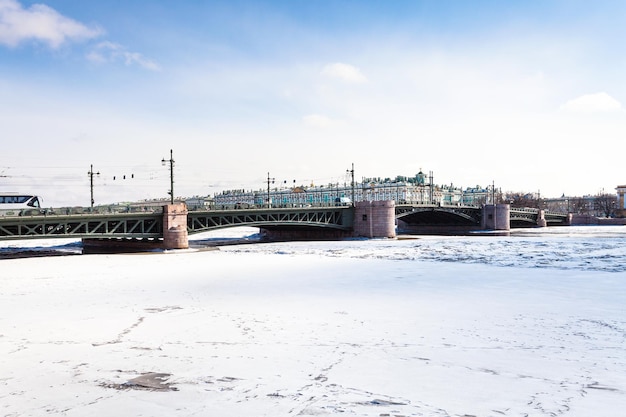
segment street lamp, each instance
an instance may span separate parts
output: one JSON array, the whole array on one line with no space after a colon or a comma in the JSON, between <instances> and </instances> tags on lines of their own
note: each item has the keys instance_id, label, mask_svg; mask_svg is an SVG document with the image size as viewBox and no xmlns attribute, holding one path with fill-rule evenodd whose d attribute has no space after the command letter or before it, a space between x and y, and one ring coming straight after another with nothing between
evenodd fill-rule
<instances>
[{"instance_id":1,"label":"street lamp","mask_svg":"<svg viewBox=\"0 0 626 417\"><path fill-rule=\"evenodd\" d=\"M346 171L347 174L351 174L351 182L352 200L352 204L354 207L355 201L355 190L354 171L354 163L352 163L352 167L351 170L346 170Z\"/></svg>"},{"instance_id":2,"label":"street lamp","mask_svg":"<svg viewBox=\"0 0 626 417\"><path fill-rule=\"evenodd\" d=\"M429 171L429 204L434 204L434 180L433 171Z\"/></svg>"},{"instance_id":3,"label":"street lamp","mask_svg":"<svg viewBox=\"0 0 626 417\"><path fill-rule=\"evenodd\" d=\"M90 179L90 203L91 211L93 211L94 202L93 187L93 179L94 175L98 176L101 174L98 172L94 173L93 170L93 165L90 165L90 170L88 173L88 175Z\"/></svg>"},{"instance_id":4,"label":"street lamp","mask_svg":"<svg viewBox=\"0 0 626 417\"><path fill-rule=\"evenodd\" d=\"M270 183L273 184L275 180L275 178L270 178L270 175L268 171L267 182L267 194L268 208L271 208L270 188Z\"/></svg>"},{"instance_id":5,"label":"street lamp","mask_svg":"<svg viewBox=\"0 0 626 417\"><path fill-rule=\"evenodd\" d=\"M289 193L286 192L287 188L288 190L289 188L287 185L287 180L283 180L283 187L285 188L285 194L282 198L283 202L283 204L287 204L288 201L290 201L292 205L295 205L295 197L294 193L296 181L294 178L293 183L293 185Z\"/></svg>"},{"instance_id":6,"label":"street lamp","mask_svg":"<svg viewBox=\"0 0 626 417\"><path fill-rule=\"evenodd\" d=\"M174 168L173 150L170 150L170 158L171 159L167 160L163 158L161 162L164 167L169 161L170 169L170 188L169 192L171 199L170 199L172 206L174 203L174 173L173 166Z\"/></svg>"}]
</instances>

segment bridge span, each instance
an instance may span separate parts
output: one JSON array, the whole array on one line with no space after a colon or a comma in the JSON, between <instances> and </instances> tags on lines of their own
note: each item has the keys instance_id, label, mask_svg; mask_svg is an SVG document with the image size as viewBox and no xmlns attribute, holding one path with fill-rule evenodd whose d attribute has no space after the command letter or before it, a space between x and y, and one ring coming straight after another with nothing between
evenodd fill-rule
<instances>
[{"instance_id":1,"label":"bridge span","mask_svg":"<svg viewBox=\"0 0 626 417\"><path fill-rule=\"evenodd\" d=\"M355 236L374 237L396 237L396 223L400 232L429 233L453 233L484 229L507 230L511 227L522 226L526 227L568 224L568 215L533 209L517 209L502 205L490 207L425 205L395 205L393 201L375 202L357 202L355 206L306 207L196 211L188 212L184 204L165 205L162 212L132 213L43 215L15 217L0 217L0 240L52 238L81 238L84 242L109 241L141 242L167 248L188 247L188 235L229 227L244 226L259 227L269 239L290 240L342 238Z\"/></svg>"},{"instance_id":2,"label":"bridge span","mask_svg":"<svg viewBox=\"0 0 626 417\"><path fill-rule=\"evenodd\" d=\"M238 210L187 211L185 207L167 205L163 211L143 213L120 213L98 214L91 213L10 217L0 217L0 240L56 238L105 239L153 241L170 238L175 240L182 238L186 241L188 235L230 227L243 226L259 227L270 231L299 230L319 230L334 231L335 235L342 237L351 233L353 229L353 208L345 206L337 207L273 208Z\"/></svg>"},{"instance_id":3,"label":"bridge span","mask_svg":"<svg viewBox=\"0 0 626 417\"><path fill-rule=\"evenodd\" d=\"M396 206L396 215L398 222L398 229L414 233L427 232L454 233L459 232L486 229L498 229L505 230L518 227L539 227L563 225L569 225L571 217L567 214L550 212L544 210L532 208L515 208L505 204L486 206L476 206L421 204L414 205L407 204ZM499 222L490 226L490 220ZM489 209L493 207L493 212Z\"/></svg>"}]
</instances>

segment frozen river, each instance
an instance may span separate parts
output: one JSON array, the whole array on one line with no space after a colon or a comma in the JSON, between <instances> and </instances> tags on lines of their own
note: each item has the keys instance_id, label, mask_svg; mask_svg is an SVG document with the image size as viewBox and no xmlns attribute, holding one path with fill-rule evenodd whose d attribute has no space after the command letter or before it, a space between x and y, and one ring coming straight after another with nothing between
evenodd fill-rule
<instances>
[{"instance_id":1,"label":"frozen river","mask_svg":"<svg viewBox=\"0 0 626 417\"><path fill-rule=\"evenodd\" d=\"M626 407L626 228L606 226L520 230L507 237L425 237L401 239L279 243L225 246L217 250L188 250L146 254L92 255L0 260L0 416L119 416L295 416L299 415L412 416L618 416ZM253 233L254 229L214 232L222 237ZM1 247L37 246L42 243L2 242ZM64 242L49 242L45 245L74 250Z\"/></svg>"}]
</instances>

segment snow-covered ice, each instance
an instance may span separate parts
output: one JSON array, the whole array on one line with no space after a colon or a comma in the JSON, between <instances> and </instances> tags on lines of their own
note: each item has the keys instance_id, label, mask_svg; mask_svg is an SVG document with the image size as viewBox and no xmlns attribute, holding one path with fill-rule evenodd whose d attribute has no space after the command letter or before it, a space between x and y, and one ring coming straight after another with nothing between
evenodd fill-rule
<instances>
[{"instance_id":1,"label":"snow-covered ice","mask_svg":"<svg viewBox=\"0 0 626 417\"><path fill-rule=\"evenodd\" d=\"M0 416L295 416L299 415L414 416L619 416L626 408L626 227L587 228L531 229L507 237L423 237L415 239L277 243L226 246L214 251L189 250L142 254L94 255L0 260Z\"/></svg>"}]
</instances>

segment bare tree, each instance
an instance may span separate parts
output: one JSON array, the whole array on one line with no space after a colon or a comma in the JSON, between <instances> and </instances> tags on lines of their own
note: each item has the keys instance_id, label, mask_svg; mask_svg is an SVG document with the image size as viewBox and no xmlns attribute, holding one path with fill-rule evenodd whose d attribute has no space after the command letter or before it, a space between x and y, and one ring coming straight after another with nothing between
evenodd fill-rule
<instances>
[{"instance_id":1,"label":"bare tree","mask_svg":"<svg viewBox=\"0 0 626 417\"><path fill-rule=\"evenodd\" d=\"M504 201L508 203L513 207L521 208L525 207L530 208L539 208L540 202L538 198L534 194L530 193L520 192L507 192L504 196Z\"/></svg>"},{"instance_id":2,"label":"bare tree","mask_svg":"<svg viewBox=\"0 0 626 417\"><path fill-rule=\"evenodd\" d=\"M588 200L583 197L573 197L569 199L569 208L570 212L577 214L589 214L590 210L589 203L588 205Z\"/></svg>"},{"instance_id":3,"label":"bare tree","mask_svg":"<svg viewBox=\"0 0 626 417\"><path fill-rule=\"evenodd\" d=\"M598 214L600 214L606 217L614 217L617 204L617 196L613 194L602 193L595 196L594 201L594 208Z\"/></svg>"}]
</instances>

